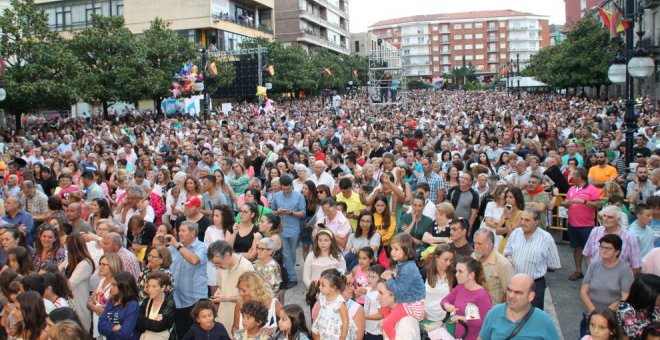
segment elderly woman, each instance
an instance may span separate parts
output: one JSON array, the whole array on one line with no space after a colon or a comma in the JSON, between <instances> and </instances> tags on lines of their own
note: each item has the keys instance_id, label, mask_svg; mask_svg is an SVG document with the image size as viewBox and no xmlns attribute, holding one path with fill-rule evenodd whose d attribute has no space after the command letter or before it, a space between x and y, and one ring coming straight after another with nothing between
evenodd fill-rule
<instances>
[{"instance_id":1,"label":"elderly woman","mask_svg":"<svg viewBox=\"0 0 660 340\"><path fill-rule=\"evenodd\" d=\"M169 277L169 284L165 287L163 287L164 291L168 294L172 293L174 283L172 275L169 268L172 262L172 258L170 253L166 247L162 246L153 246L148 250L146 258L147 261L141 272L141 274L137 282L141 298L146 298L149 294L146 289L148 284L150 274L158 271L162 272Z\"/></svg>"},{"instance_id":2,"label":"elderly woman","mask_svg":"<svg viewBox=\"0 0 660 340\"><path fill-rule=\"evenodd\" d=\"M631 269L628 265L620 261L619 257L623 243L619 235L613 234L607 234L599 239L599 251L601 259L591 262L583 279L581 289L580 296L585 308L580 325L580 337L584 336L587 332L587 317L593 310L604 308L608 308L615 310L620 301L627 299L630 287L634 279Z\"/></svg>"},{"instance_id":3,"label":"elderly woman","mask_svg":"<svg viewBox=\"0 0 660 340\"><path fill-rule=\"evenodd\" d=\"M594 261L601 259L599 241L604 235L611 234L616 234L622 239L623 243L619 257L620 260L630 266L636 274L641 268L641 261L638 243L634 237L621 227L621 209L613 205L608 205L599 213L599 217L602 221L602 226L596 227L592 230L587 241L582 254L587 258L587 263L589 264Z\"/></svg>"}]
</instances>

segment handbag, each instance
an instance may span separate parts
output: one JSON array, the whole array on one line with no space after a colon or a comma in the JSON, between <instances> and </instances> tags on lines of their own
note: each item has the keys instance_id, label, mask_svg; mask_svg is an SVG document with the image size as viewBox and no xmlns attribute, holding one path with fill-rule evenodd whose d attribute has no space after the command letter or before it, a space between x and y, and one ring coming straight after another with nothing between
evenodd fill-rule
<instances>
[{"instance_id":1,"label":"handbag","mask_svg":"<svg viewBox=\"0 0 660 340\"><path fill-rule=\"evenodd\" d=\"M531 316L533 314L535 307L531 306L521 321L511 333L510 335L505 338L505 340L509 340L516 336Z\"/></svg>"}]
</instances>

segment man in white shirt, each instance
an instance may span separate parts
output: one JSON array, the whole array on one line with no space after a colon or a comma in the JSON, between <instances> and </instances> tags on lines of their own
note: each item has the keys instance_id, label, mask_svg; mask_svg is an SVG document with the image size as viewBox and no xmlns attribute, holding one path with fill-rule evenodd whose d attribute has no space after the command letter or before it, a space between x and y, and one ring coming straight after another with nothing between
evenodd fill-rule
<instances>
[{"instance_id":1,"label":"man in white shirt","mask_svg":"<svg viewBox=\"0 0 660 340\"><path fill-rule=\"evenodd\" d=\"M329 173L325 172L327 167L324 161L318 160L313 164L313 169L314 173L311 175L310 180L312 180L317 187L322 184L327 185L331 191L333 190L335 185L335 181L333 177Z\"/></svg>"}]
</instances>

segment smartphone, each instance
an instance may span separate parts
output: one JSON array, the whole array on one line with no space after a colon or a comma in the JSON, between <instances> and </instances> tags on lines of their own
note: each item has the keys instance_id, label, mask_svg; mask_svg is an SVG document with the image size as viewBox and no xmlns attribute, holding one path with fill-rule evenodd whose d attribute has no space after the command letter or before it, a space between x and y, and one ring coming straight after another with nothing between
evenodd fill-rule
<instances>
[{"instance_id":1,"label":"smartphone","mask_svg":"<svg viewBox=\"0 0 660 340\"><path fill-rule=\"evenodd\" d=\"M316 225L320 228L326 228L325 224L324 223L320 223Z\"/></svg>"}]
</instances>

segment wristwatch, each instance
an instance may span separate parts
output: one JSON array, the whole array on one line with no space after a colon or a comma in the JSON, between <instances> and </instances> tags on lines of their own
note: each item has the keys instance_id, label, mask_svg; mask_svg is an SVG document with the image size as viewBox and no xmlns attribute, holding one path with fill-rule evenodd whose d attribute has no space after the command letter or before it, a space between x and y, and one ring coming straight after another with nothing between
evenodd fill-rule
<instances>
[{"instance_id":1,"label":"wristwatch","mask_svg":"<svg viewBox=\"0 0 660 340\"><path fill-rule=\"evenodd\" d=\"M177 250L178 251L185 246L181 243L180 242L176 248Z\"/></svg>"}]
</instances>

